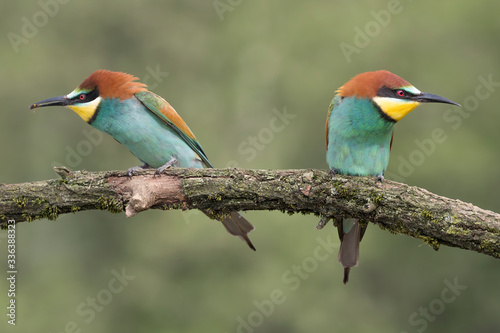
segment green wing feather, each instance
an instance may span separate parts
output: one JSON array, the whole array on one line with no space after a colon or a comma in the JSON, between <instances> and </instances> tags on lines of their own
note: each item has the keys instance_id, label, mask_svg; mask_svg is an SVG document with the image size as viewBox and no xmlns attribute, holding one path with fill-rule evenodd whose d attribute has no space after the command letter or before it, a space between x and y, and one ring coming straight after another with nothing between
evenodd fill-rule
<instances>
[{"instance_id":1,"label":"green wing feather","mask_svg":"<svg viewBox=\"0 0 500 333\"><path fill-rule=\"evenodd\" d=\"M329 128L329 124L331 113L332 111L342 98L338 93L333 99L329 107L326 122L325 134L326 140L326 146L328 150L328 145L329 139L328 141Z\"/></svg>"},{"instance_id":2,"label":"green wing feather","mask_svg":"<svg viewBox=\"0 0 500 333\"><path fill-rule=\"evenodd\" d=\"M206 166L213 168L202 148L190 130L182 119L170 105L161 97L149 91L135 93L136 98L145 106L166 124L176 132L190 148L198 154Z\"/></svg>"}]
</instances>

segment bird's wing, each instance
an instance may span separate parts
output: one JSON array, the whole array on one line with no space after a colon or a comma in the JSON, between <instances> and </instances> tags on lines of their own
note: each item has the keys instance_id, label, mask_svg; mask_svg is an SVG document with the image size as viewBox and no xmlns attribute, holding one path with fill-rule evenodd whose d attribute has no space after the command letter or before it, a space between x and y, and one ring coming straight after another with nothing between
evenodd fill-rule
<instances>
[{"instance_id":1,"label":"bird's wing","mask_svg":"<svg viewBox=\"0 0 500 333\"><path fill-rule=\"evenodd\" d=\"M209 161L205 153L192 132L183 120L169 103L161 97L149 91L135 93L136 98L145 106L166 124L176 132L188 145L194 151L199 155L203 162L208 167L213 167Z\"/></svg>"},{"instance_id":2,"label":"bird's wing","mask_svg":"<svg viewBox=\"0 0 500 333\"><path fill-rule=\"evenodd\" d=\"M328 146L329 140L328 141L329 128L329 122L332 110L335 108L342 98L338 93L333 99L329 107L326 122L325 134L326 138L326 146L328 150Z\"/></svg>"}]
</instances>

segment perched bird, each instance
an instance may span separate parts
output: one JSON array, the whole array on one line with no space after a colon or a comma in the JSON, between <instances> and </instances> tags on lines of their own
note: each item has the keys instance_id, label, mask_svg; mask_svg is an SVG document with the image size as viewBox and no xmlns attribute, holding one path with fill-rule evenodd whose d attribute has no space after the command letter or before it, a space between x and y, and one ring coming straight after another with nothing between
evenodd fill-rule
<instances>
[{"instance_id":1,"label":"perched bird","mask_svg":"<svg viewBox=\"0 0 500 333\"><path fill-rule=\"evenodd\" d=\"M326 125L326 137L327 153L326 158L331 174L340 174L358 176L373 176L382 182L384 173L387 167L393 138L393 125L422 103L445 103L459 106L460 105L448 99L432 94L422 92L400 77L388 71L381 70L359 74L339 88L329 107ZM358 219L350 218L344 218L342 223L337 225L339 236L341 242L338 259L344 268L344 284L348 282L350 268L358 265L359 257L359 245L367 226L359 223Z\"/></svg>"},{"instance_id":2,"label":"perched bird","mask_svg":"<svg viewBox=\"0 0 500 333\"><path fill-rule=\"evenodd\" d=\"M213 167L190 129L170 104L161 97L147 90L146 85L138 82L136 77L124 73L105 70L97 70L84 80L81 85L67 95L47 99L31 105L30 109L51 106L65 106L73 110L86 122L93 127L110 135L127 148L142 162L143 166L133 167L128 170L129 177L138 169L149 168L156 168L155 174L159 174L171 166L196 168ZM220 220L230 234L237 236L246 242L251 249L256 250L248 237L248 233L254 229L253 225L237 212L232 212L230 215Z\"/></svg>"}]
</instances>

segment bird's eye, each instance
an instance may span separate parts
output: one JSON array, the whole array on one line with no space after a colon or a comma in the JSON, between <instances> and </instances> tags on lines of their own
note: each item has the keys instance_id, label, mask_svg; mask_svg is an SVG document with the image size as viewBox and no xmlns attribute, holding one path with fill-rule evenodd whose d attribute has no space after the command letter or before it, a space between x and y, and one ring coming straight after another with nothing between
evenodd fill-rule
<instances>
[{"instance_id":1,"label":"bird's eye","mask_svg":"<svg viewBox=\"0 0 500 333\"><path fill-rule=\"evenodd\" d=\"M85 94L80 94L79 97L80 100L85 100L86 96Z\"/></svg>"},{"instance_id":2,"label":"bird's eye","mask_svg":"<svg viewBox=\"0 0 500 333\"><path fill-rule=\"evenodd\" d=\"M396 92L399 97L404 97L405 95L405 91L403 90L397 90Z\"/></svg>"}]
</instances>

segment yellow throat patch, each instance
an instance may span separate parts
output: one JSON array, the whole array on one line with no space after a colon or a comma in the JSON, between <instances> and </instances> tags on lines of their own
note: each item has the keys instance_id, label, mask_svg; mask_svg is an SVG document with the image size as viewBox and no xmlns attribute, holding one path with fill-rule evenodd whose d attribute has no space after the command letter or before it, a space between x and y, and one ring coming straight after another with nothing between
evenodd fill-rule
<instances>
[{"instance_id":1,"label":"yellow throat patch","mask_svg":"<svg viewBox=\"0 0 500 333\"><path fill-rule=\"evenodd\" d=\"M421 104L420 102L404 100L395 98L385 97L374 97L373 100L380 108L384 113L397 122L403 118L414 109Z\"/></svg>"},{"instance_id":2,"label":"yellow throat patch","mask_svg":"<svg viewBox=\"0 0 500 333\"><path fill-rule=\"evenodd\" d=\"M78 104L68 105L68 109L69 108L79 115L84 121L88 123L96 111L97 108L101 100L101 97L98 97L90 102Z\"/></svg>"}]
</instances>

